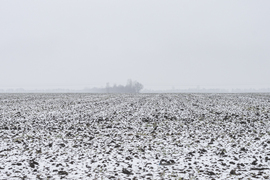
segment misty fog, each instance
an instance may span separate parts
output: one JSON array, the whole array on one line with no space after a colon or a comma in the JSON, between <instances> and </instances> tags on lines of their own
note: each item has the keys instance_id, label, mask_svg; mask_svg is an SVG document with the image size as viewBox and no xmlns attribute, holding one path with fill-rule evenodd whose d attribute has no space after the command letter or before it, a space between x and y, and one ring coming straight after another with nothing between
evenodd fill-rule
<instances>
[{"instance_id":1,"label":"misty fog","mask_svg":"<svg viewBox=\"0 0 270 180\"><path fill-rule=\"evenodd\" d=\"M270 15L270 1L265 0L259 1L244 0L236 1L231 0L215 1L180 1L176 0L168 1L155 0L145 1L140 0L132 1L119 0L115 1L73 1L69 0L47 1L14 0L0 2L0 68L0 89L18 88L31 89L48 89L61 88L65 89L104 88L107 82L111 84L125 84L127 79L134 79L143 84L145 89L185 89L198 87L227 89L234 88L270 88L270 34L270 27L269 23Z\"/></svg>"}]
</instances>

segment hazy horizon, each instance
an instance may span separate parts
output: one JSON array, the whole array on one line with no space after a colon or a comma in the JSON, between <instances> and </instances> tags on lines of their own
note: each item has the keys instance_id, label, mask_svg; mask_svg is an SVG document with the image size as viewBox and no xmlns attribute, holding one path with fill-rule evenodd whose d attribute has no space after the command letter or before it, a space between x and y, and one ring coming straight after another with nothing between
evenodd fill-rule
<instances>
[{"instance_id":1,"label":"hazy horizon","mask_svg":"<svg viewBox=\"0 0 270 180\"><path fill-rule=\"evenodd\" d=\"M0 89L16 88L33 89L53 89L57 88L70 89L79 89L97 87L105 87L106 83L125 85L128 79L135 80L143 84L145 89L164 89L209 88L230 89L234 88L249 89L270 88L270 23L270 1L264 0L259 1L243 0L235 1L231 0L211 1L176 1L148 0L126 1L122 0L110 1L87 1L83 0L75 1L68 0L48 1L14 0L14 1L0 1L0 65Z\"/></svg>"}]
</instances>

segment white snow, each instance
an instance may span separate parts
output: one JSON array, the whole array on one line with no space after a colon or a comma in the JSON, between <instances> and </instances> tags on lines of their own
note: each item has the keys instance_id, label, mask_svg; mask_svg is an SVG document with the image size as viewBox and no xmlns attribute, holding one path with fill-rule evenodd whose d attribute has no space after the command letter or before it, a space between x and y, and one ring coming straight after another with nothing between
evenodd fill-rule
<instances>
[{"instance_id":1,"label":"white snow","mask_svg":"<svg viewBox=\"0 0 270 180\"><path fill-rule=\"evenodd\" d=\"M270 105L270 94L264 94L120 94L5 94L0 97L0 179L36 179L40 178L67 179L123 179L127 178L134 179L178 179L182 178L187 179L195 178L200 179L228 179L249 178L268 179L270 172L270 133L269 129ZM172 160L176 163L166 165L159 165L162 159L167 161Z\"/></svg>"}]
</instances>

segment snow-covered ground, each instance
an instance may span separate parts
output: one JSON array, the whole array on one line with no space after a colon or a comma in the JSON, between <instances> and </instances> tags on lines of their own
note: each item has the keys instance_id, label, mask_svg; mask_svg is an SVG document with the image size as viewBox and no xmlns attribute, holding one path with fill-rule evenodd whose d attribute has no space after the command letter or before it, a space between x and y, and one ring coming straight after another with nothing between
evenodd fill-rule
<instances>
[{"instance_id":1,"label":"snow-covered ground","mask_svg":"<svg viewBox=\"0 0 270 180\"><path fill-rule=\"evenodd\" d=\"M249 179L270 179L270 94L138 94L134 95L122 94L0 94L0 179L182 179Z\"/></svg>"}]
</instances>

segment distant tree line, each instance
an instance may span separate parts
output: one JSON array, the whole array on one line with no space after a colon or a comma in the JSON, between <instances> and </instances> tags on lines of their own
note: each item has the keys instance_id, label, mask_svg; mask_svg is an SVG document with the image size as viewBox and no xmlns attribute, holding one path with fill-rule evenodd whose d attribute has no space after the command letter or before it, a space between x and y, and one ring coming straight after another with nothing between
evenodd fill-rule
<instances>
[{"instance_id":1,"label":"distant tree line","mask_svg":"<svg viewBox=\"0 0 270 180\"><path fill-rule=\"evenodd\" d=\"M116 85L116 84L112 86L111 87L108 82L106 85L106 93L138 93L143 89L143 85L140 83L136 81L133 81L129 79L127 82L126 86L120 85Z\"/></svg>"},{"instance_id":2,"label":"distant tree line","mask_svg":"<svg viewBox=\"0 0 270 180\"><path fill-rule=\"evenodd\" d=\"M143 89L143 85L140 83L136 81L128 80L126 85L125 86L121 85L117 85L115 84L112 86L111 87L109 83L107 83L105 88L98 88L96 87L92 88L88 88L84 89L84 92L93 93L138 93Z\"/></svg>"}]
</instances>

